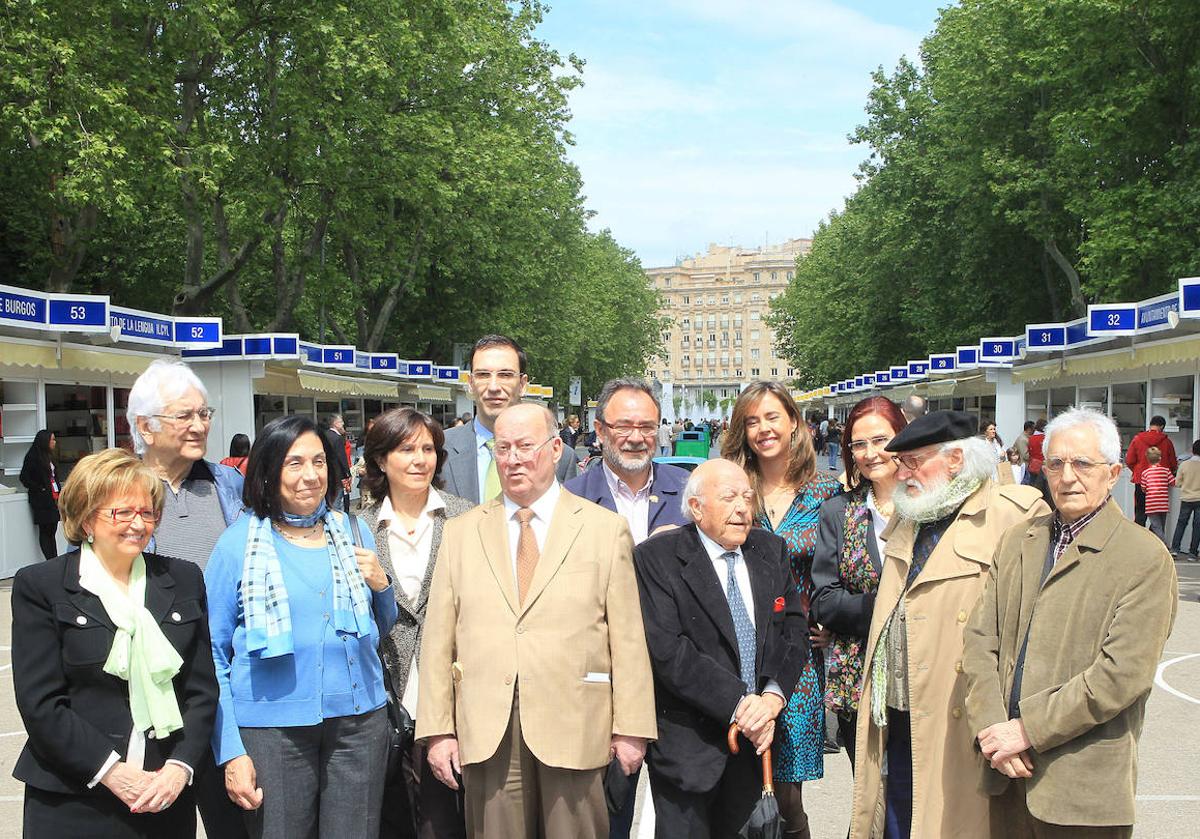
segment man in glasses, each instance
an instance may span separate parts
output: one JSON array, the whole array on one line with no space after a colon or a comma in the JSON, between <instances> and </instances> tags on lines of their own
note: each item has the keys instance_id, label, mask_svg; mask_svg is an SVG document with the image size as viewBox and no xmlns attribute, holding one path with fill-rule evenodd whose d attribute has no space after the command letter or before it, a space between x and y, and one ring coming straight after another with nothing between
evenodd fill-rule
<instances>
[{"instance_id":1,"label":"man in glasses","mask_svg":"<svg viewBox=\"0 0 1200 839\"><path fill-rule=\"evenodd\" d=\"M1003 535L980 605L967 626L963 664L968 686L965 715L989 768L982 770L985 791L990 794L992 835L1035 836L1127 837L1133 835L1138 741L1154 676L1176 613L1178 594L1173 560L1163 543L1124 516L1110 494L1121 473L1119 432L1111 419L1097 412L1071 408L1046 425L1044 469L1057 510Z\"/></svg>"},{"instance_id":2,"label":"man in glasses","mask_svg":"<svg viewBox=\"0 0 1200 839\"><path fill-rule=\"evenodd\" d=\"M205 567L219 536L242 512L243 475L236 469L205 460L213 413L204 384L186 364L176 360L159 359L151 363L130 389L127 416L136 452L164 483L165 497L162 517L146 550L166 556L187 560ZM223 777L208 754L207 762L196 768L195 784L197 804L208 836L247 837L241 811L227 798Z\"/></svg>"},{"instance_id":3,"label":"man in glasses","mask_svg":"<svg viewBox=\"0 0 1200 839\"><path fill-rule=\"evenodd\" d=\"M964 628L985 584L996 545L1007 528L1049 512L1033 487L996 484L994 450L977 434L977 418L959 411L935 411L916 418L885 447L898 463L893 516L887 529L884 562L865 650L864 685L857 732L855 784L851 836L869 837L878 807L884 805L885 837L988 837L986 796L978 790L978 774L982 765L966 715L962 657ZM887 776L881 775L886 757Z\"/></svg>"},{"instance_id":4,"label":"man in glasses","mask_svg":"<svg viewBox=\"0 0 1200 839\"><path fill-rule=\"evenodd\" d=\"M661 414L659 405L649 385L641 379L614 379L604 385L598 398L594 427L602 446L602 463L567 482L564 487L572 493L620 514L628 524L636 546L653 533L687 524L681 504L681 495L689 476L687 471L675 466L652 463ZM621 808L612 818L609 832L612 839L624 839L630 835L639 769L632 772L626 785L613 778L610 789L625 788Z\"/></svg>"},{"instance_id":5,"label":"man in glasses","mask_svg":"<svg viewBox=\"0 0 1200 839\"><path fill-rule=\"evenodd\" d=\"M445 481L445 491L478 504L495 497L500 493L499 473L492 451L495 420L503 410L521 402L528 386L527 357L523 349L513 339L500 335L485 335L474 344L469 361L470 371L469 385L476 408L474 420L446 430L444 447L447 456L439 476ZM556 466L557 480L564 482L578 473L577 458L573 450L562 451Z\"/></svg>"},{"instance_id":6,"label":"man in glasses","mask_svg":"<svg viewBox=\"0 0 1200 839\"><path fill-rule=\"evenodd\" d=\"M419 663L417 737L427 741L428 762L436 779L455 789L465 780L465 821L471 837L604 839L609 823L603 780L604 770L614 757L628 775L642 763L647 741L657 735L651 672L632 561L632 538L623 518L562 490L555 479L555 465L563 446L553 415L541 405L521 404L503 411L495 423L494 453L499 469L502 494L447 522L432 581Z\"/></svg>"}]
</instances>

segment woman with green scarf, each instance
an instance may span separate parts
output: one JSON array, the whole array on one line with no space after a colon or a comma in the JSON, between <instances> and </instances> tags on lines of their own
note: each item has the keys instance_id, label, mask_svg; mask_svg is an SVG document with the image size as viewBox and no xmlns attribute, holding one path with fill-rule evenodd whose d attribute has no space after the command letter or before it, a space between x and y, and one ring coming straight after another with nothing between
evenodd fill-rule
<instances>
[{"instance_id":1,"label":"woman with green scarf","mask_svg":"<svg viewBox=\"0 0 1200 839\"><path fill-rule=\"evenodd\" d=\"M206 617L204 582L197 565L143 552L162 514L162 482L134 456L116 448L85 457L76 465L59 498L65 535L74 548L62 556L20 569L13 582L13 673L16 701L29 737L12 774L25 783L23 832L26 837L179 837L196 835L196 810L190 787L193 768L200 765L209 745L217 704L217 689Z\"/></svg>"}]
</instances>

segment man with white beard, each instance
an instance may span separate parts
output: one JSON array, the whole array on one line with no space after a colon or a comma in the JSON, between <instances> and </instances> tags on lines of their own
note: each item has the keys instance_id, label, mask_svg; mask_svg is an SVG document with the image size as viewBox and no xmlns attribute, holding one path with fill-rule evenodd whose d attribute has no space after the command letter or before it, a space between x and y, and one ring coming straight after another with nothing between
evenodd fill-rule
<instances>
[{"instance_id":1,"label":"man with white beard","mask_svg":"<svg viewBox=\"0 0 1200 839\"><path fill-rule=\"evenodd\" d=\"M995 459L989 445L977 437L977 418L957 411L935 411L915 419L885 447L898 463L895 513L884 535L886 550L866 651L858 731L851 839L949 836L988 839L988 801L977 785L982 761L965 713L966 682L962 672L964 629L985 585L995 549L1005 529L1050 511L1034 488L994 483Z\"/></svg>"},{"instance_id":2,"label":"man with white beard","mask_svg":"<svg viewBox=\"0 0 1200 839\"><path fill-rule=\"evenodd\" d=\"M605 384L597 400L595 430L602 447L602 463L565 482L564 487L570 492L620 514L628 523L636 546L656 532L688 524L682 510L681 495L689 477L688 472L676 466L653 463L656 435L661 418L660 407L651 388L645 381L636 379L614 379ZM626 839L630 835L639 770L625 777L618 766L612 765L606 778L606 793L611 800L610 839Z\"/></svg>"}]
</instances>

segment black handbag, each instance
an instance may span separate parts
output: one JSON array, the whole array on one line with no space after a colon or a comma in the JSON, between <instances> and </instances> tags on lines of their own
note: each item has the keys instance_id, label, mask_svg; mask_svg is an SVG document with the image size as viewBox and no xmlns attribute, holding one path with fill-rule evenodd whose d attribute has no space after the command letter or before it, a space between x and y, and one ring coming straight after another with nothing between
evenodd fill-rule
<instances>
[{"instance_id":1,"label":"black handbag","mask_svg":"<svg viewBox=\"0 0 1200 839\"><path fill-rule=\"evenodd\" d=\"M387 711L389 744L386 768L386 778L390 780L396 777L401 769L403 757L412 747L415 737L415 721L401 703L393 690L387 668L383 666L382 670L387 700L386 707ZM349 519L352 540L355 547L362 547L359 520L353 513L346 513Z\"/></svg>"}]
</instances>

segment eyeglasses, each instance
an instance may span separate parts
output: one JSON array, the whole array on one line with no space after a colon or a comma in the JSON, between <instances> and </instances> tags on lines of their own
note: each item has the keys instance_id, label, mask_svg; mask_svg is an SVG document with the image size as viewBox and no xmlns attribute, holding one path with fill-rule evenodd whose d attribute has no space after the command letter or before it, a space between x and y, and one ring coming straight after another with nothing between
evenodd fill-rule
<instances>
[{"instance_id":1,"label":"eyeglasses","mask_svg":"<svg viewBox=\"0 0 1200 839\"><path fill-rule=\"evenodd\" d=\"M925 455L909 454L893 455L892 459L896 463L903 466L910 471L916 471L923 463L940 453L936 451Z\"/></svg>"},{"instance_id":2,"label":"eyeglasses","mask_svg":"<svg viewBox=\"0 0 1200 839\"><path fill-rule=\"evenodd\" d=\"M97 511L110 513L112 523L130 524L139 515L146 524L155 524L160 520L161 514L154 509L116 508L105 508Z\"/></svg>"},{"instance_id":3,"label":"eyeglasses","mask_svg":"<svg viewBox=\"0 0 1200 839\"><path fill-rule=\"evenodd\" d=\"M866 451L869 447L877 449L881 449L891 441L892 437L882 435L864 440L854 440L850 442L849 447L853 453L861 453Z\"/></svg>"},{"instance_id":4,"label":"eyeglasses","mask_svg":"<svg viewBox=\"0 0 1200 839\"><path fill-rule=\"evenodd\" d=\"M166 419L181 425L191 425L197 418L203 423L209 423L217 411L209 406L201 409L189 411L183 411L172 414L154 414L150 416L162 419Z\"/></svg>"},{"instance_id":5,"label":"eyeglasses","mask_svg":"<svg viewBox=\"0 0 1200 839\"><path fill-rule=\"evenodd\" d=\"M1069 459L1057 458L1050 458L1045 460L1042 468L1049 474L1060 474L1068 464L1075 474L1081 477L1086 477L1098 468L1110 465L1102 462L1096 462L1086 458L1073 458Z\"/></svg>"},{"instance_id":6,"label":"eyeglasses","mask_svg":"<svg viewBox=\"0 0 1200 839\"><path fill-rule=\"evenodd\" d=\"M553 440L558 438L556 434L536 444L530 441L526 441L515 444L501 443L493 446L493 453L497 461L513 458L523 462L532 458L545 446Z\"/></svg>"},{"instance_id":7,"label":"eyeglasses","mask_svg":"<svg viewBox=\"0 0 1200 839\"><path fill-rule=\"evenodd\" d=\"M612 431L619 437L626 438L637 434L644 438L652 436L656 434L658 426L652 423L638 424L627 424L623 423L615 424L610 424L601 418L600 423Z\"/></svg>"},{"instance_id":8,"label":"eyeglasses","mask_svg":"<svg viewBox=\"0 0 1200 839\"><path fill-rule=\"evenodd\" d=\"M505 369L496 371L484 370L472 370L470 374L472 381L482 383L486 383L493 380L502 385L514 384L520 377L520 374L516 371Z\"/></svg>"}]
</instances>

